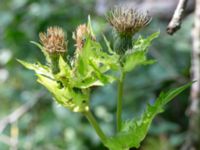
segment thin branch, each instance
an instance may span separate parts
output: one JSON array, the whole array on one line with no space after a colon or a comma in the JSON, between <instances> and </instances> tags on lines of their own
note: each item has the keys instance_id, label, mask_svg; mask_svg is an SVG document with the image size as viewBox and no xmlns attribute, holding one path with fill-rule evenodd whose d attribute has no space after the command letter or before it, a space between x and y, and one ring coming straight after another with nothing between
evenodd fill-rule
<instances>
[{"instance_id":1,"label":"thin branch","mask_svg":"<svg viewBox=\"0 0 200 150\"><path fill-rule=\"evenodd\" d=\"M179 2L177 6L173 16L169 24L168 23L167 32L168 34L172 35L178 30L181 28L181 21L183 17L183 14L185 10L188 0L179 0Z\"/></svg>"},{"instance_id":2,"label":"thin branch","mask_svg":"<svg viewBox=\"0 0 200 150\"><path fill-rule=\"evenodd\" d=\"M18 108L13 112L5 117L1 120L0 121L0 133L2 133L4 129L5 129L8 124L11 124L15 122L25 113L36 104L40 97L42 97L43 93L39 93L34 99L29 101Z\"/></svg>"}]
</instances>

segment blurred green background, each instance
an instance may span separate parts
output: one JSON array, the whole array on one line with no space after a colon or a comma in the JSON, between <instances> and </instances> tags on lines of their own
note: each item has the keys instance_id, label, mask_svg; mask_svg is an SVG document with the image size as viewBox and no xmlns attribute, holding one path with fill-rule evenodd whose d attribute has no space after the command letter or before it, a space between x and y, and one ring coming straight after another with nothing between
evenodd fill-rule
<instances>
[{"instance_id":1,"label":"blurred green background","mask_svg":"<svg viewBox=\"0 0 200 150\"><path fill-rule=\"evenodd\" d=\"M92 20L92 24L98 40L102 41L102 33L111 38L111 27L107 24L104 16L98 14L96 10L97 4L96 0L1 0L0 3L0 120L17 109L17 108L26 103L37 101L36 104L13 124L8 124L0 134L0 150L12 149L12 146L5 142L4 136L17 136L17 149L22 150L100 150L106 150L100 142L94 131L88 123L86 119L80 114L72 113L66 109L58 106L52 99L50 94L43 87L37 83L33 72L22 67L15 59L22 59L31 62L38 60L44 62L44 58L38 48L29 42L32 41L38 41L38 32L45 31L48 26L60 26L66 31L70 52L73 52L74 46L74 42L71 37L73 32L79 24L85 23L89 14ZM161 33L159 38L155 40L150 49L149 56L156 59L157 63L153 65L139 67L135 70L127 75L124 91L125 93L123 104L124 109L122 118L126 119L139 116L144 109L147 102L152 103L161 91L181 85L189 81L191 43L190 42L190 32L192 25L192 15L185 19L183 28L174 37L168 36L165 32L167 22L153 18L152 23L144 30L140 34L147 36L159 30ZM149 133L146 139L141 145L141 150L177 150L183 142L188 123L185 113L188 103L189 95L189 89L178 97L166 107L166 111L158 116L154 120ZM114 131L116 95L116 83L100 88L94 89L92 93L92 110L97 118L106 134L112 135Z\"/></svg>"}]
</instances>

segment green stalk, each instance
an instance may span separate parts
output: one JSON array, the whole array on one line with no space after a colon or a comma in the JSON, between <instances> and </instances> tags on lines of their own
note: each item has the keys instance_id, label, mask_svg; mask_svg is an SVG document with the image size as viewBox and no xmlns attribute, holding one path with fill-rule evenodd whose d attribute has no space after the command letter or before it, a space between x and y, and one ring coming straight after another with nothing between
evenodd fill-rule
<instances>
[{"instance_id":1,"label":"green stalk","mask_svg":"<svg viewBox=\"0 0 200 150\"><path fill-rule=\"evenodd\" d=\"M118 133L121 129L122 123L122 101L123 93L123 89L125 74L122 70L121 72L121 75L119 80L118 83L118 93L117 108L117 113L116 117L117 123L117 131Z\"/></svg>"},{"instance_id":2,"label":"green stalk","mask_svg":"<svg viewBox=\"0 0 200 150\"><path fill-rule=\"evenodd\" d=\"M95 130L97 134L102 142L103 143L105 143L107 139L106 135L105 135L98 124L98 123L91 112L92 111L88 111L84 112L84 114L88 120Z\"/></svg>"}]
</instances>

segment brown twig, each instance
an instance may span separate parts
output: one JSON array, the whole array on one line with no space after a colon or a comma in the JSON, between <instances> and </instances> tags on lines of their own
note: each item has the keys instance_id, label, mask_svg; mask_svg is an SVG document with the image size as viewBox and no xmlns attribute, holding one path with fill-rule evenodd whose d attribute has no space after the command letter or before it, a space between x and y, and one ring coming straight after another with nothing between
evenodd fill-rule
<instances>
[{"instance_id":1,"label":"brown twig","mask_svg":"<svg viewBox=\"0 0 200 150\"><path fill-rule=\"evenodd\" d=\"M184 12L186 7L187 3L188 0L179 0L179 2L177 6L173 16L169 24L168 23L167 32L168 34L172 35L178 30L181 28L181 22L183 15Z\"/></svg>"}]
</instances>

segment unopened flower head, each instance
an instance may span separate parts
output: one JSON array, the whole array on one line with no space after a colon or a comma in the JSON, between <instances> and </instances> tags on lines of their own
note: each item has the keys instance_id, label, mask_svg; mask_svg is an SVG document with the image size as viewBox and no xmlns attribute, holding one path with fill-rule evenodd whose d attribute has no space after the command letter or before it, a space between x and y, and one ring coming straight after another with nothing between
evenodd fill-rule
<instances>
[{"instance_id":1,"label":"unopened flower head","mask_svg":"<svg viewBox=\"0 0 200 150\"><path fill-rule=\"evenodd\" d=\"M66 43L64 33L65 32L61 29L63 28L57 27L50 27L47 29L47 33L41 33L39 34L40 40L44 47L47 52L51 54L58 53L62 53L66 52Z\"/></svg>"},{"instance_id":2,"label":"unopened flower head","mask_svg":"<svg viewBox=\"0 0 200 150\"><path fill-rule=\"evenodd\" d=\"M83 48L86 37L88 36L92 39L95 40L95 37L93 37L90 30L87 26L86 24L81 24L83 25L79 25L77 28L75 33L74 34L74 39L76 40L76 44L75 45L77 49L77 50L81 50Z\"/></svg>"},{"instance_id":3,"label":"unopened flower head","mask_svg":"<svg viewBox=\"0 0 200 150\"><path fill-rule=\"evenodd\" d=\"M132 36L133 35L137 32L142 28L149 24L151 20L151 18L146 11L146 13L145 13L136 9L128 7L122 6L123 7L117 6L113 7L108 13L106 17L107 17L108 22L116 29L119 34L123 36L124 35Z\"/></svg>"}]
</instances>

